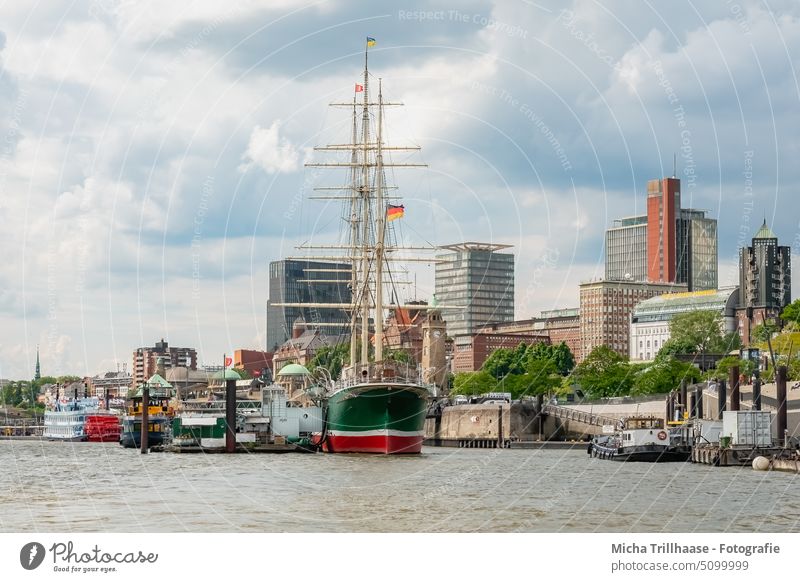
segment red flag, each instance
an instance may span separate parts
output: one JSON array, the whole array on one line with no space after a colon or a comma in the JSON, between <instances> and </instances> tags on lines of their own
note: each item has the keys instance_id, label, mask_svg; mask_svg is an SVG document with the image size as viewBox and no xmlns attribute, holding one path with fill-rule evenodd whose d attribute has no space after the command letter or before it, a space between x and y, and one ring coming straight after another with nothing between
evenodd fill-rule
<instances>
[{"instance_id":1,"label":"red flag","mask_svg":"<svg viewBox=\"0 0 800 582\"><path fill-rule=\"evenodd\" d=\"M360 84L356 83L355 86L355 91L356 93L361 92L363 92L364 88L364 86Z\"/></svg>"},{"instance_id":2,"label":"red flag","mask_svg":"<svg viewBox=\"0 0 800 582\"><path fill-rule=\"evenodd\" d=\"M225 367L230 367L233 361L232 358L228 357L225 357Z\"/></svg>"}]
</instances>

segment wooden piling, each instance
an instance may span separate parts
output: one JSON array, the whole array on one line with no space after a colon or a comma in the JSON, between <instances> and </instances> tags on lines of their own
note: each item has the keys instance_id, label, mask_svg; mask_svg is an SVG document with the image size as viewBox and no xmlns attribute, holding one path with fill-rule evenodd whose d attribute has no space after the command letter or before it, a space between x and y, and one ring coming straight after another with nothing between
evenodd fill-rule
<instances>
[{"instance_id":1,"label":"wooden piling","mask_svg":"<svg viewBox=\"0 0 800 582\"><path fill-rule=\"evenodd\" d=\"M149 388L143 387L142 391L141 412L140 443L141 454L147 454L149 451L149 394Z\"/></svg>"},{"instance_id":2,"label":"wooden piling","mask_svg":"<svg viewBox=\"0 0 800 582\"><path fill-rule=\"evenodd\" d=\"M730 407L730 411L740 411L740 396L739 373L739 365L733 365L729 369L730 400L731 398Z\"/></svg>"},{"instance_id":3,"label":"wooden piling","mask_svg":"<svg viewBox=\"0 0 800 582\"><path fill-rule=\"evenodd\" d=\"M236 415L236 379L226 379L226 453L234 453L236 445L236 435L235 431Z\"/></svg>"},{"instance_id":4,"label":"wooden piling","mask_svg":"<svg viewBox=\"0 0 800 582\"><path fill-rule=\"evenodd\" d=\"M724 379L718 381L718 419L722 421L723 413L726 409L727 401L727 392L726 383Z\"/></svg>"},{"instance_id":5,"label":"wooden piling","mask_svg":"<svg viewBox=\"0 0 800 582\"><path fill-rule=\"evenodd\" d=\"M753 403L752 407L755 410L761 411L761 381L759 377L755 377L753 381Z\"/></svg>"},{"instance_id":6,"label":"wooden piling","mask_svg":"<svg viewBox=\"0 0 800 582\"><path fill-rule=\"evenodd\" d=\"M787 423L787 366L783 365L777 367L776 384L777 415L776 419L777 435L778 440L781 445L785 446Z\"/></svg>"},{"instance_id":7,"label":"wooden piling","mask_svg":"<svg viewBox=\"0 0 800 582\"><path fill-rule=\"evenodd\" d=\"M503 408L501 404L498 408L498 421L497 448L502 448L503 438Z\"/></svg>"}]
</instances>

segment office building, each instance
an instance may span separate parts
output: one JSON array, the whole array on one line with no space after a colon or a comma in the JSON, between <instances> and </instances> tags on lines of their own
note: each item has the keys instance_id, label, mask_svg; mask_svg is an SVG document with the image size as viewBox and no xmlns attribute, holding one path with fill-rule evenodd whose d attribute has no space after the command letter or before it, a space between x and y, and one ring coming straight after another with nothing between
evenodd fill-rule
<instances>
[{"instance_id":1,"label":"office building","mask_svg":"<svg viewBox=\"0 0 800 582\"><path fill-rule=\"evenodd\" d=\"M133 352L133 380L132 387L136 388L156 373L158 357L163 358L165 369L176 367L183 367L193 370L197 370L197 356L195 348L187 348L169 347L168 343L163 338L152 347L141 347Z\"/></svg>"},{"instance_id":2,"label":"office building","mask_svg":"<svg viewBox=\"0 0 800 582\"><path fill-rule=\"evenodd\" d=\"M614 220L614 226L606 231L605 279L612 280L647 281L647 216L635 216Z\"/></svg>"},{"instance_id":3,"label":"office building","mask_svg":"<svg viewBox=\"0 0 800 582\"><path fill-rule=\"evenodd\" d=\"M350 264L289 259L270 262L269 277L269 299L267 305L267 351L274 352L292 336L292 327L299 322L307 329L319 329L324 333L337 335L347 331L350 319L346 310L321 307L283 307L275 304L286 303L326 303L349 304L351 300L350 282L351 278Z\"/></svg>"},{"instance_id":4,"label":"office building","mask_svg":"<svg viewBox=\"0 0 800 582\"><path fill-rule=\"evenodd\" d=\"M625 281L595 281L580 284L580 351L574 354L579 363L596 347L604 345L627 358L629 353L630 316L637 304L645 299L666 293L686 290L686 286L672 283L656 283Z\"/></svg>"},{"instance_id":5,"label":"office building","mask_svg":"<svg viewBox=\"0 0 800 582\"><path fill-rule=\"evenodd\" d=\"M643 281L686 284L689 290L714 290L718 284L718 266L717 220L706 217L705 211L685 208L681 208L680 180L676 178L665 178L657 180L649 180L647 186L647 214L615 220L613 226L606 231L605 281Z\"/></svg>"},{"instance_id":6,"label":"office building","mask_svg":"<svg viewBox=\"0 0 800 582\"><path fill-rule=\"evenodd\" d=\"M471 335L488 323L514 320L514 254L498 252L511 246L487 243L465 242L440 248L449 252L436 257L442 261L436 263L435 292L438 303L447 306L456 306L462 309L446 309L441 312L447 324L448 335L453 338L464 335Z\"/></svg>"},{"instance_id":7,"label":"office building","mask_svg":"<svg viewBox=\"0 0 800 582\"><path fill-rule=\"evenodd\" d=\"M791 303L791 246L779 246L777 237L767 225L766 219L753 238L751 246L741 248L739 259L739 288L738 315L743 343L749 346L751 329L767 320L777 318L785 306Z\"/></svg>"},{"instance_id":8,"label":"office building","mask_svg":"<svg viewBox=\"0 0 800 582\"><path fill-rule=\"evenodd\" d=\"M552 345L566 344L575 357L580 353L580 308L563 308L554 310L542 311L539 316L528 319L505 322L493 322L482 327L478 332L483 333L502 335L521 335L536 336L538 342L544 338Z\"/></svg>"}]
</instances>

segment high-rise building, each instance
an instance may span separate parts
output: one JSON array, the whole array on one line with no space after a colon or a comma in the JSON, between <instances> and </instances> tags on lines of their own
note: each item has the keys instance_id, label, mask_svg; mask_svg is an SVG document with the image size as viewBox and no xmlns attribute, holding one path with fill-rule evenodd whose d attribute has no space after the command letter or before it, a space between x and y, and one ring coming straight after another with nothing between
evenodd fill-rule
<instances>
[{"instance_id":1,"label":"high-rise building","mask_svg":"<svg viewBox=\"0 0 800 582\"><path fill-rule=\"evenodd\" d=\"M308 303L323 304L328 303L349 304L351 300L350 282L352 277L350 264L289 259L270 262L269 285L269 297L267 305L267 351L275 351L292 337L292 327L299 321L308 329L319 329L324 333L338 335L347 330L350 319L346 310L321 307L284 307L275 305L281 303Z\"/></svg>"},{"instance_id":2,"label":"high-rise building","mask_svg":"<svg viewBox=\"0 0 800 582\"><path fill-rule=\"evenodd\" d=\"M680 180L674 177L647 181L647 257L648 280L653 281L672 282L676 281L676 221L680 207Z\"/></svg>"},{"instance_id":3,"label":"high-rise building","mask_svg":"<svg viewBox=\"0 0 800 582\"><path fill-rule=\"evenodd\" d=\"M163 338L152 347L140 347L133 352L133 388L137 387L156 373L158 358L163 358L165 369L176 367L183 367L193 370L197 370L197 356L195 348L187 348L169 347L168 343Z\"/></svg>"},{"instance_id":4,"label":"high-rise building","mask_svg":"<svg viewBox=\"0 0 800 582\"><path fill-rule=\"evenodd\" d=\"M605 279L610 280L617 280L646 281L648 273L647 268L647 215L618 219L614 220L614 226L606 231L605 253Z\"/></svg>"},{"instance_id":5,"label":"high-rise building","mask_svg":"<svg viewBox=\"0 0 800 582\"><path fill-rule=\"evenodd\" d=\"M575 354L578 363L586 358L595 347L604 345L627 358L629 353L630 316L635 306L643 300L662 294L686 290L686 286L672 283L653 283L626 281L595 281L580 284L580 333L581 341L580 352Z\"/></svg>"},{"instance_id":6,"label":"high-rise building","mask_svg":"<svg viewBox=\"0 0 800 582\"><path fill-rule=\"evenodd\" d=\"M614 226L606 231L605 281L644 281L687 284L689 290L701 290L716 289L718 282L717 220L705 216L705 211L681 208L680 189L680 180L676 178L665 178L657 180L649 180L647 186L647 214L615 220Z\"/></svg>"},{"instance_id":7,"label":"high-rise building","mask_svg":"<svg viewBox=\"0 0 800 582\"><path fill-rule=\"evenodd\" d=\"M676 275L675 282L687 284L689 291L714 290L718 288L718 275L717 220L705 217L705 211L690 209L680 209L677 221L676 236L678 248L676 256Z\"/></svg>"},{"instance_id":8,"label":"high-rise building","mask_svg":"<svg viewBox=\"0 0 800 582\"><path fill-rule=\"evenodd\" d=\"M514 317L514 254L497 252L511 245L469 242L440 247L450 252L436 257L441 261L436 263L435 292L438 303L447 306L456 306L462 309L448 309L443 312L443 317L447 324L447 330L450 337L473 334L481 327L491 322L513 321Z\"/></svg>"},{"instance_id":9,"label":"high-rise building","mask_svg":"<svg viewBox=\"0 0 800 582\"><path fill-rule=\"evenodd\" d=\"M752 246L740 248L739 281L739 315L742 338L745 344L749 344L751 328L767 319L777 317L785 306L791 303L791 246L779 246L777 237L767 225L765 221L752 240Z\"/></svg>"}]
</instances>

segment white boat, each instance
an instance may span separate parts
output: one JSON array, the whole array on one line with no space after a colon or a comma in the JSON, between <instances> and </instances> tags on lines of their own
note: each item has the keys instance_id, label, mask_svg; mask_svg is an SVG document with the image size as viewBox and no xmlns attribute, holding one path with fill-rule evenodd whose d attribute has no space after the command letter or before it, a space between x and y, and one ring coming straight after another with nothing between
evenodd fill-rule
<instances>
[{"instance_id":1,"label":"white boat","mask_svg":"<svg viewBox=\"0 0 800 582\"><path fill-rule=\"evenodd\" d=\"M99 398L82 398L77 399L57 401L51 410L46 410L44 416L44 438L56 441L81 441L86 440L85 424L87 415L97 412L99 408Z\"/></svg>"}]
</instances>

